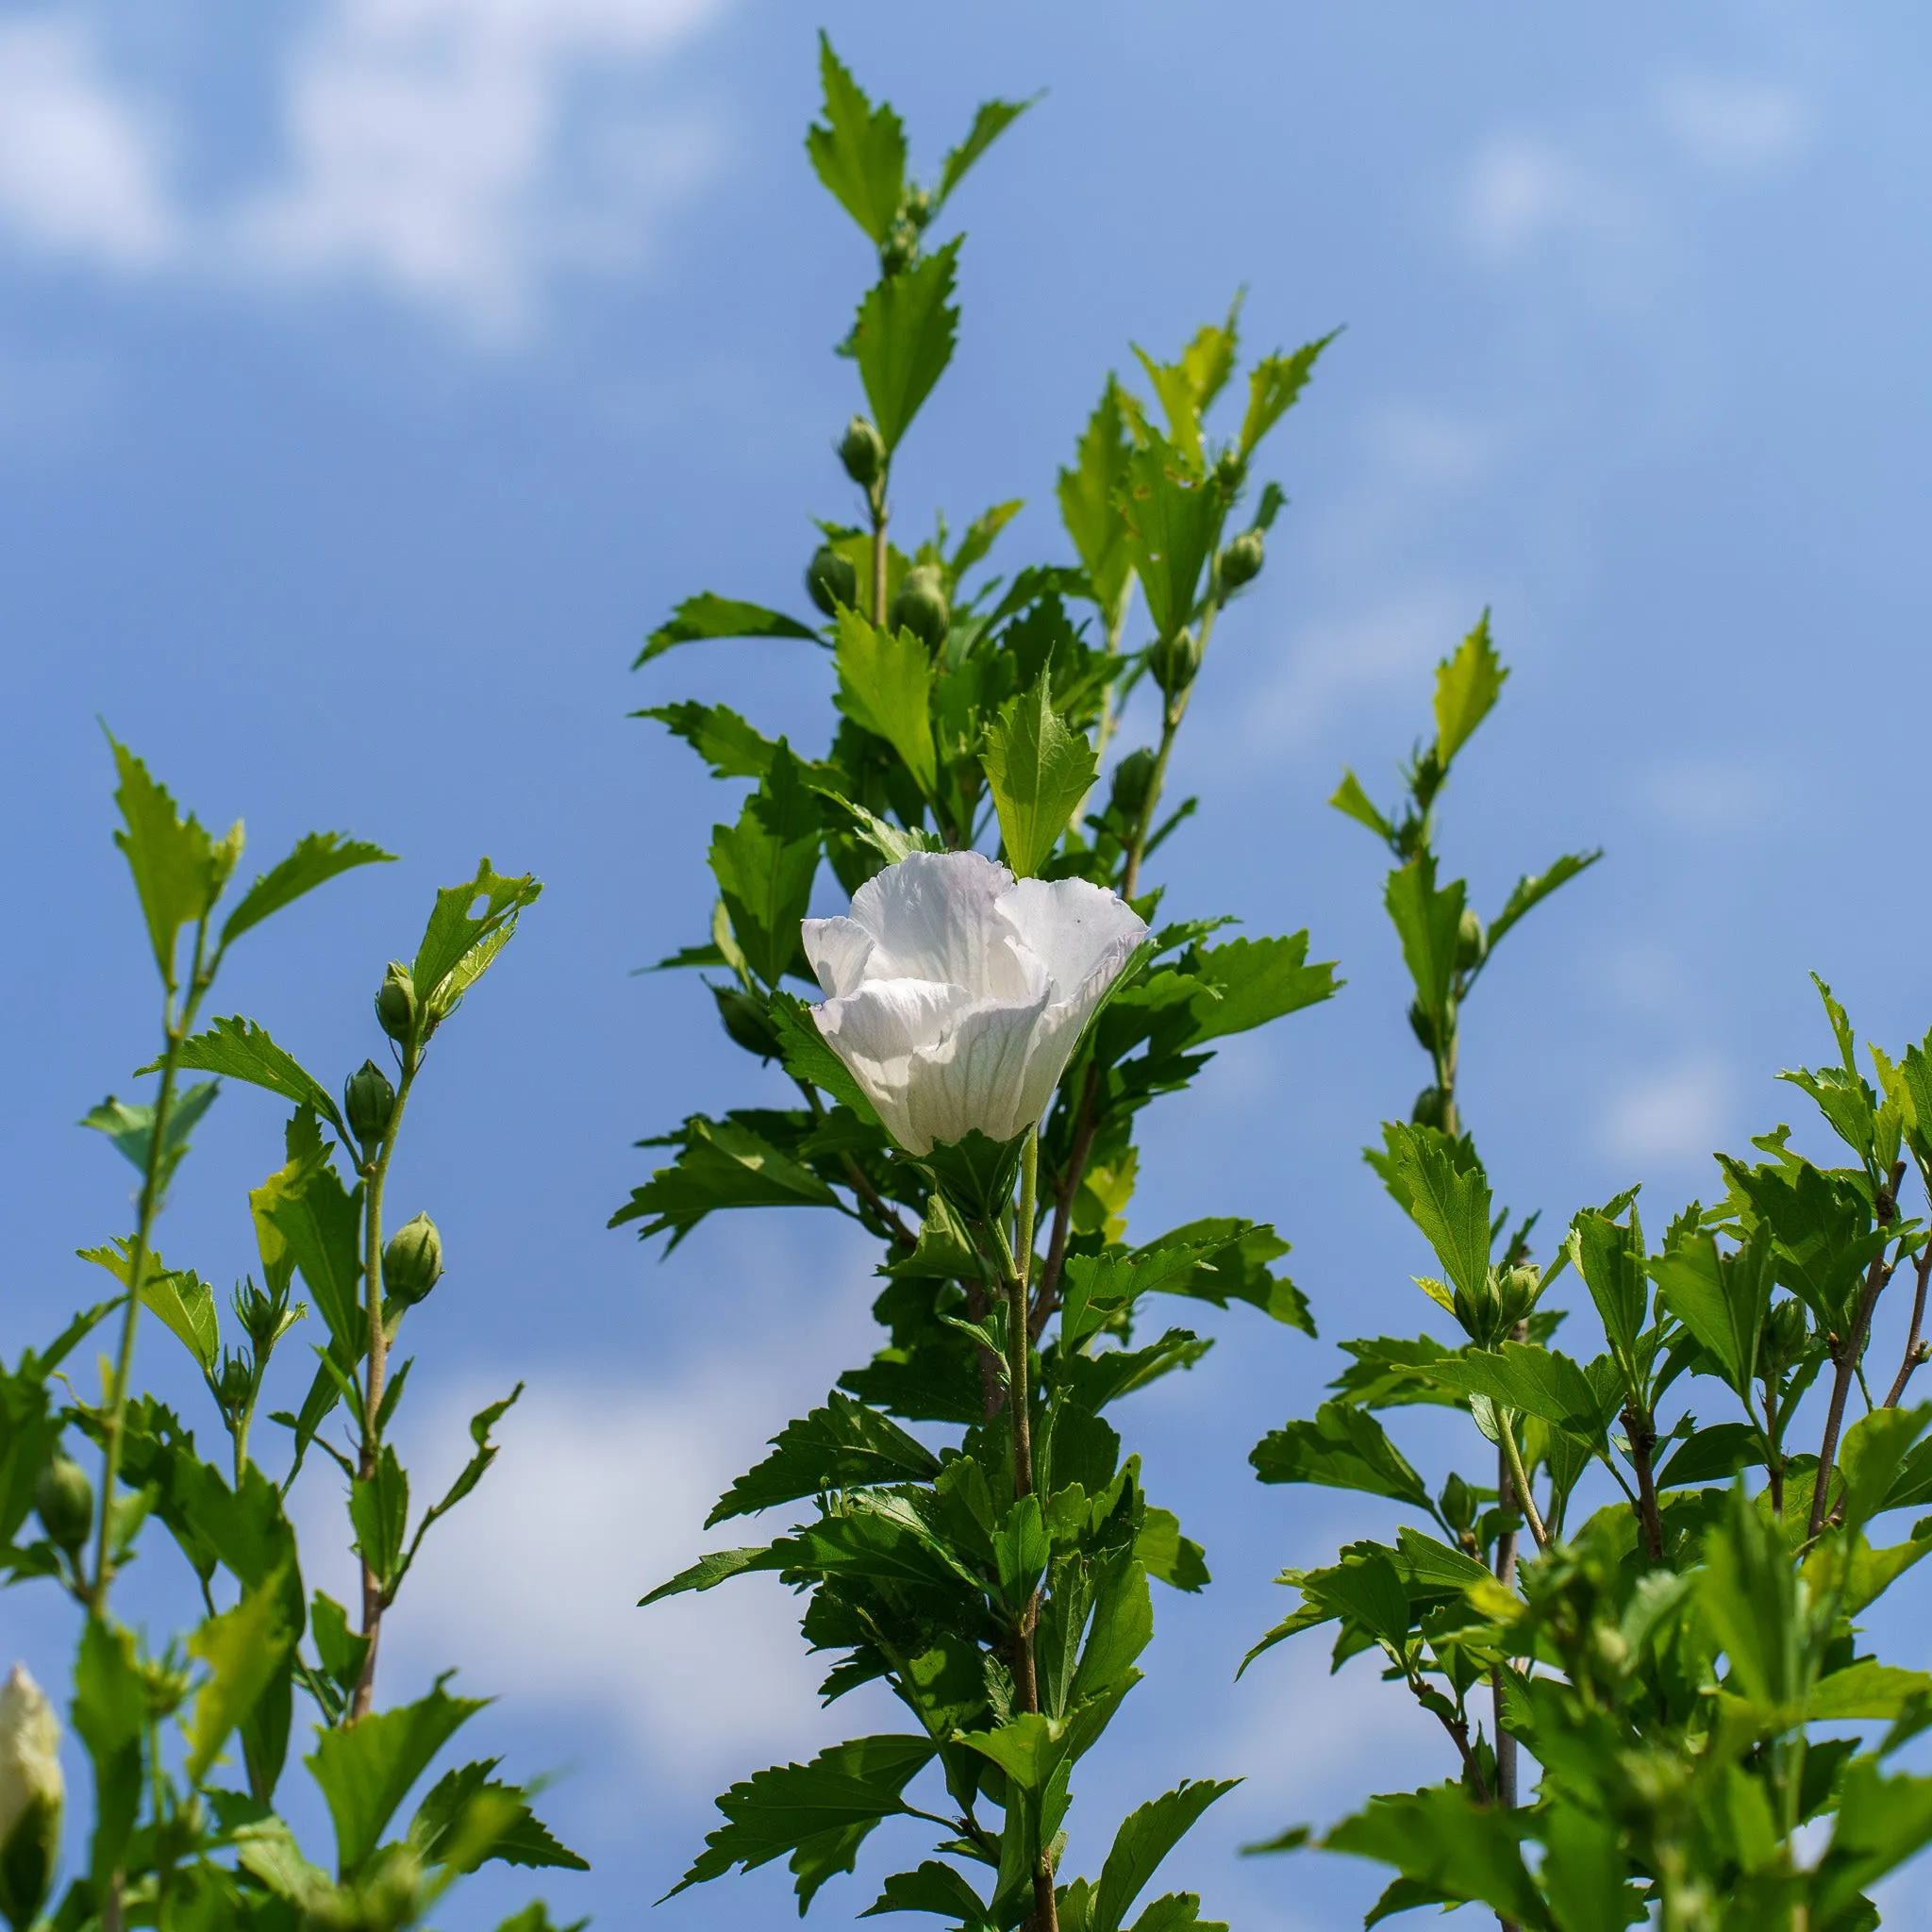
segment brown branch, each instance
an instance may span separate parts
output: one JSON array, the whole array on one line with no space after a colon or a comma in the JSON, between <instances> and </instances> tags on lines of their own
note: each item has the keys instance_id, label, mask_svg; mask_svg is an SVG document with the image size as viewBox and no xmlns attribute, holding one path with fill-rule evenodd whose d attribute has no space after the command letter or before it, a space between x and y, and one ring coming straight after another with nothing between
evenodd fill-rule
<instances>
[{"instance_id":1,"label":"brown branch","mask_svg":"<svg viewBox=\"0 0 1932 1932\"><path fill-rule=\"evenodd\" d=\"M1830 1486L1848 1393L1867 1341L1874 1306L1891 1273L1883 1247L1871 1260L1850 1336L1844 1339L1837 1354L1833 1389L1821 1447L1807 1527L1807 1538L1815 1540L1824 1529ZM1904 1173L1904 1161L1894 1163L1888 1185L1880 1190L1874 1202L1875 1217L1881 1224L1890 1224L1894 1208L1896 1191Z\"/></svg>"},{"instance_id":2,"label":"brown branch","mask_svg":"<svg viewBox=\"0 0 1932 1932\"><path fill-rule=\"evenodd\" d=\"M1661 1526L1652 1459L1657 1438L1654 1423L1632 1406L1626 1404L1621 1418L1624 1426L1639 1484L1637 1512L1647 1553L1653 1562L1661 1562L1663 1555Z\"/></svg>"},{"instance_id":3,"label":"brown branch","mask_svg":"<svg viewBox=\"0 0 1932 1932\"><path fill-rule=\"evenodd\" d=\"M1927 1346L1921 1339L1927 1296L1928 1277L1932 1277L1932 1239L1928 1239L1915 1264L1916 1284L1909 1331L1900 1368L1883 1405L1888 1407L1897 1407L1913 1374L1926 1357Z\"/></svg>"},{"instance_id":4,"label":"brown branch","mask_svg":"<svg viewBox=\"0 0 1932 1932\"><path fill-rule=\"evenodd\" d=\"M853 1191L891 1230L891 1240L909 1249L917 1246L918 1237L908 1227L893 1207L886 1201L864 1173L854 1156L847 1152L842 1158Z\"/></svg>"}]
</instances>

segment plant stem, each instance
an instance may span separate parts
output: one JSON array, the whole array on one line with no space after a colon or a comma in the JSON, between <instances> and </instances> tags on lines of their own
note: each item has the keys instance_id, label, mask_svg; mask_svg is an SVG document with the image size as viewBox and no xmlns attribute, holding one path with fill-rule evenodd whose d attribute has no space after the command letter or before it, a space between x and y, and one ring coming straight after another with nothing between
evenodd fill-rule
<instances>
[{"instance_id":1,"label":"plant stem","mask_svg":"<svg viewBox=\"0 0 1932 1932\"><path fill-rule=\"evenodd\" d=\"M1014 1459L1014 1497L1016 1505L1035 1493L1028 1371L1031 1342L1029 1321L1029 1286L1037 1194L1038 1128L1029 1133L1023 1154L1016 1224L1017 1243L1008 1247L1004 1228L995 1224L1007 1302L1008 1411ZM1023 1713L1037 1714L1040 1709L1035 1643L1040 1601L1037 1591L1029 1599L1015 1630L1014 1674L1017 1698ZM1029 1922L1032 1932L1057 1932L1058 1923L1052 1867L1044 1845L1038 1849L1033 1875L1034 1907Z\"/></svg>"},{"instance_id":2,"label":"plant stem","mask_svg":"<svg viewBox=\"0 0 1932 1932\"><path fill-rule=\"evenodd\" d=\"M1639 1485L1638 1513L1646 1549L1653 1563L1662 1561L1661 1525L1651 1456L1656 1442L1656 1429L1651 1418L1626 1404L1622 1416Z\"/></svg>"},{"instance_id":3,"label":"plant stem","mask_svg":"<svg viewBox=\"0 0 1932 1932\"><path fill-rule=\"evenodd\" d=\"M132 1370L142 1292L147 1279L153 1230L164 1191L166 1134L174 1109L180 1052L211 974L206 970L207 918L197 924L191 982L177 1012L172 977L164 991L165 1049L139 1203L137 1227L128 1265L126 1297L107 1430L92 1583L88 1590L88 1607L94 1618L104 1617L112 1575L109 1557L114 1496L124 1451L126 1403Z\"/></svg>"},{"instance_id":4,"label":"plant stem","mask_svg":"<svg viewBox=\"0 0 1932 1932\"><path fill-rule=\"evenodd\" d=\"M1889 1407L1898 1406L1911 1377L1925 1357L1925 1350L1921 1339L1927 1297L1928 1277L1932 1277L1932 1241L1928 1241L1915 1262L1915 1291L1909 1331L1899 1370L1883 1405Z\"/></svg>"},{"instance_id":5,"label":"plant stem","mask_svg":"<svg viewBox=\"0 0 1932 1932\"><path fill-rule=\"evenodd\" d=\"M1163 788L1172 747L1187 710L1193 687L1192 683L1165 701L1162 735L1134 836L1127 851L1120 895L1129 901L1135 896L1146 847ZM1219 607L1211 598L1203 608L1199 640L1200 662L1204 659ZM1199 663L1194 675L1198 680Z\"/></svg>"},{"instance_id":6,"label":"plant stem","mask_svg":"<svg viewBox=\"0 0 1932 1932\"><path fill-rule=\"evenodd\" d=\"M1515 1441L1513 1417L1499 1411L1499 1437L1518 1502L1539 1549L1547 1548L1549 1537L1537 1507L1522 1461L1520 1450Z\"/></svg>"},{"instance_id":7,"label":"plant stem","mask_svg":"<svg viewBox=\"0 0 1932 1932\"><path fill-rule=\"evenodd\" d=\"M1827 1510L1829 1491L1848 1393L1869 1334L1872 1316L1878 1297L1891 1273L1882 1248L1870 1263L1850 1335L1845 1339L1836 1361L1833 1388L1820 1453L1807 1526L1807 1537L1814 1540L1822 1533ZM1894 1163L1888 1186L1880 1190L1874 1203L1875 1216L1882 1225L1891 1220L1897 1189L1904 1174L1904 1162Z\"/></svg>"},{"instance_id":8,"label":"plant stem","mask_svg":"<svg viewBox=\"0 0 1932 1932\"><path fill-rule=\"evenodd\" d=\"M1090 1060L1083 1082L1069 1160L1055 1191L1055 1208L1047 1253L1042 1263L1038 1295L1031 1318L1031 1333L1037 1341L1056 1307L1071 1233L1071 1212L1082 1181L1097 1128L1095 1107L1100 1077L1098 1064Z\"/></svg>"},{"instance_id":9,"label":"plant stem","mask_svg":"<svg viewBox=\"0 0 1932 1932\"><path fill-rule=\"evenodd\" d=\"M880 475L868 493L872 521L872 615L874 624L883 626L887 621L887 589L889 578L889 547L886 534L889 516L886 492L888 470L882 469Z\"/></svg>"},{"instance_id":10,"label":"plant stem","mask_svg":"<svg viewBox=\"0 0 1932 1932\"><path fill-rule=\"evenodd\" d=\"M413 1041L405 1050L401 1077L391 1115L375 1157L364 1166L364 1289L369 1325L368 1366L358 1465L359 1479L369 1481L376 1474L380 1443L379 1417L386 1379L388 1340L382 1315L383 1201L386 1179L412 1084L420 1064L419 1051ZM381 1623L385 1605L382 1581L365 1556L361 1563L362 1605L361 1634L368 1643L348 1714L351 1723L366 1715L372 1704Z\"/></svg>"}]
</instances>

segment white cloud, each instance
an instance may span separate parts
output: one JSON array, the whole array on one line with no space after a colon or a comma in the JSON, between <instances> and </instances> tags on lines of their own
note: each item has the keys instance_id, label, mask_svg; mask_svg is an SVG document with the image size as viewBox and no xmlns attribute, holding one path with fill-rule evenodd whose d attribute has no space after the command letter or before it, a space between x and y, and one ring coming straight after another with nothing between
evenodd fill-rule
<instances>
[{"instance_id":1,"label":"white cloud","mask_svg":"<svg viewBox=\"0 0 1932 1932\"><path fill-rule=\"evenodd\" d=\"M633 253L645 218L707 162L710 145L701 122L659 115L643 130L611 131L598 114L580 139L570 118L585 82L658 61L718 11L720 0L338 0L294 53L284 103L288 164L283 179L250 195L233 231L247 261L275 273L363 279L457 312L489 329L510 327L525 319L540 275L561 262Z\"/></svg>"},{"instance_id":2,"label":"white cloud","mask_svg":"<svg viewBox=\"0 0 1932 1932\"><path fill-rule=\"evenodd\" d=\"M1657 106L1665 126L1690 153L1709 163L1741 169L1762 167L1791 153L1808 133L1809 118L1805 103L1790 90L1768 83L1682 75L1667 80L1658 91Z\"/></svg>"},{"instance_id":3,"label":"white cloud","mask_svg":"<svg viewBox=\"0 0 1932 1932\"><path fill-rule=\"evenodd\" d=\"M173 253L178 235L162 176L160 142L149 119L107 74L93 36L76 20L49 14L0 25L0 228L33 248L121 271L152 268Z\"/></svg>"},{"instance_id":4,"label":"white cloud","mask_svg":"<svg viewBox=\"0 0 1932 1932\"><path fill-rule=\"evenodd\" d=\"M1491 142L1477 158L1469 178L1464 213L1471 232L1482 249L1495 256L1512 255L1574 213L1584 200L1584 184L1573 164L1547 143L1519 136Z\"/></svg>"},{"instance_id":5,"label":"white cloud","mask_svg":"<svg viewBox=\"0 0 1932 1932\"><path fill-rule=\"evenodd\" d=\"M1639 780L1640 803L1664 823L1688 830L1724 835L1764 829L1775 807L1777 792L1768 774L1723 755L1684 758L1656 765Z\"/></svg>"},{"instance_id":6,"label":"white cloud","mask_svg":"<svg viewBox=\"0 0 1932 1932\"><path fill-rule=\"evenodd\" d=\"M1728 1116L1732 1084L1727 1069L1711 1057L1696 1057L1676 1066L1639 1077L1612 1097L1602 1118L1602 1142L1608 1155L1631 1161L1698 1161L1721 1144Z\"/></svg>"}]
</instances>

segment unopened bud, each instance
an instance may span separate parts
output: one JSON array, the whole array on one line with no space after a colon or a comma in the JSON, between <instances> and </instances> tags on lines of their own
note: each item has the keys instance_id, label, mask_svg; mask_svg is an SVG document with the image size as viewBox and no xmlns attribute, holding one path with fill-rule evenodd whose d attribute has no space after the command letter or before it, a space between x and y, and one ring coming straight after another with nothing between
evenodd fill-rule
<instances>
[{"instance_id":1,"label":"unopened bud","mask_svg":"<svg viewBox=\"0 0 1932 1932\"><path fill-rule=\"evenodd\" d=\"M1407 1016L1413 1033L1421 1045L1431 1053L1437 1052L1440 1043L1435 1017L1419 1001L1411 1004Z\"/></svg>"},{"instance_id":2,"label":"unopened bud","mask_svg":"<svg viewBox=\"0 0 1932 1932\"><path fill-rule=\"evenodd\" d=\"M1265 541L1263 532L1257 527L1240 534L1226 545L1221 556L1221 575L1224 585L1230 590L1239 588L1252 581L1261 573L1265 560Z\"/></svg>"},{"instance_id":3,"label":"unopened bud","mask_svg":"<svg viewBox=\"0 0 1932 1932\"><path fill-rule=\"evenodd\" d=\"M230 1356L225 1361L219 1384L221 1399L229 1410L238 1412L247 1401L253 1388L253 1372L250 1363L243 1357Z\"/></svg>"},{"instance_id":4,"label":"unopened bud","mask_svg":"<svg viewBox=\"0 0 1932 1932\"><path fill-rule=\"evenodd\" d=\"M58 1760L59 1726L53 1708L24 1665L16 1664L0 1692L0 1910L15 1932L25 1932L37 1919L50 1889L59 1842L64 1784Z\"/></svg>"},{"instance_id":5,"label":"unopened bud","mask_svg":"<svg viewBox=\"0 0 1932 1932\"><path fill-rule=\"evenodd\" d=\"M344 1115L350 1131L366 1149L377 1145L387 1132L394 1110L395 1091L382 1070L372 1060L367 1060L344 1084Z\"/></svg>"},{"instance_id":6,"label":"unopened bud","mask_svg":"<svg viewBox=\"0 0 1932 1932\"><path fill-rule=\"evenodd\" d=\"M733 1041L762 1059L770 1060L782 1055L781 1043L762 1003L739 988L726 985L711 988L724 1029Z\"/></svg>"},{"instance_id":7,"label":"unopened bud","mask_svg":"<svg viewBox=\"0 0 1932 1932\"><path fill-rule=\"evenodd\" d=\"M889 624L891 630L907 629L925 644L929 652L938 652L946 641L951 623L950 603L941 571L933 565L919 565L908 572L889 608Z\"/></svg>"},{"instance_id":8,"label":"unopened bud","mask_svg":"<svg viewBox=\"0 0 1932 1932\"><path fill-rule=\"evenodd\" d=\"M417 998L413 979L408 970L399 962L391 962L375 1001L375 1013L383 1031L397 1043L406 1043L413 1031L417 1009Z\"/></svg>"},{"instance_id":9,"label":"unopened bud","mask_svg":"<svg viewBox=\"0 0 1932 1932\"><path fill-rule=\"evenodd\" d=\"M1161 640L1154 646L1149 661L1154 677L1163 692L1172 697L1185 691L1194 680L1200 667L1201 654L1199 643L1191 630L1184 628L1170 637Z\"/></svg>"},{"instance_id":10,"label":"unopened bud","mask_svg":"<svg viewBox=\"0 0 1932 1932\"><path fill-rule=\"evenodd\" d=\"M438 1228L426 1214L419 1214L396 1232L384 1250L382 1269L384 1292L405 1307L412 1306L424 1299L436 1285L442 1272L441 1243Z\"/></svg>"},{"instance_id":11,"label":"unopened bud","mask_svg":"<svg viewBox=\"0 0 1932 1932\"><path fill-rule=\"evenodd\" d=\"M1787 1297L1773 1307L1767 1319L1760 1346L1758 1366L1760 1374L1781 1374L1789 1371L1803 1356L1810 1337L1804 1305L1794 1298Z\"/></svg>"},{"instance_id":12,"label":"unopened bud","mask_svg":"<svg viewBox=\"0 0 1932 1932\"><path fill-rule=\"evenodd\" d=\"M1528 1316L1540 1296L1541 1286L1541 1272L1531 1265L1519 1265L1502 1272L1498 1284L1498 1294L1501 1323L1505 1330L1510 1329Z\"/></svg>"},{"instance_id":13,"label":"unopened bud","mask_svg":"<svg viewBox=\"0 0 1932 1932\"><path fill-rule=\"evenodd\" d=\"M826 616L835 616L841 607L854 607L857 601L858 575L854 564L828 544L819 547L805 572L805 584L813 604Z\"/></svg>"},{"instance_id":14,"label":"unopened bud","mask_svg":"<svg viewBox=\"0 0 1932 1932\"><path fill-rule=\"evenodd\" d=\"M1430 1086L1418 1092L1412 1110L1411 1121L1415 1124L1445 1131L1447 1116L1447 1098L1441 1087Z\"/></svg>"},{"instance_id":15,"label":"unopened bud","mask_svg":"<svg viewBox=\"0 0 1932 1932\"><path fill-rule=\"evenodd\" d=\"M838 447L840 458L849 476L862 488L870 490L878 480L884 470L886 456L883 441L876 427L863 417L854 415Z\"/></svg>"},{"instance_id":16,"label":"unopened bud","mask_svg":"<svg viewBox=\"0 0 1932 1932\"><path fill-rule=\"evenodd\" d=\"M893 225L879 251L882 273L888 277L898 275L916 259L919 243L919 228L908 221L900 221Z\"/></svg>"},{"instance_id":17,"label":"unopened bud","mask_svg":"<svg viewBox=\"0 0 1932 1932\"><path fill-rule=\"evenodd\" d=\"M909 223L919 228L924 228L929 222L933 212L931 197L927 190L915 186L908 189L903 200L900 212L901 220Z\"/></svg>"},{"instance_id":18,"label":"unopened bud","mask_svg":"<svg viewBox=\"0 0 1932 1932\"><path fill-rule=\"evenodd\" d=\"M1458 1534L1470 1528L1474 1521L1478 1500L1474 1492L1459 1474L1452 1473L1446 1480L1441 1494L1440 1503L1444 1519Z\"/></svg>"},{"instance_id":19,"label":"unopened bud","mask_svg":"<svg viewBox=\"0 0 1932 1932\"><path fill-rule=\"evenodd\" d=\"M1456 964L1458 971L1467 973L1482 963L1488 949L1488 937L1484 923L1473 908L1465 908L1461 914L1458 929Z\"/></svg>"},{"instance_id":20,"label":"unopened bud","mask_svg":"<svg viewBox=\"0 0 1932 1932\"><path fill-rule=\"evenodd\" d=\"M1156 754L1150 747L1141 747L1125 755L1115 768L1110 786L1108 811L1130 825L1137 824L1145 807L1157 762Z\"/></svg>"},{"instance_id":21,"label":"unopened bud","mask_svg":"<svg viewBox=\"0 0 1932 1932\"><path fill-rule=\"evenodd\" d=\"M1240 488L1246 475L1246 463L1235 449L1229 448L1222 453L1215 464L1214 477L1224 491L1231 495Z\"/></svg>"},{"instance_id":22,"label":"unopened bud","mask_svg":"<svg viewBox=\"0 0 1932 1932\"><path fill-rule=\"evenodd\" d=\"M58 1547L73 1553L86 1543L94 1520L94 1497L90 1480L79 1464L58 1450L35 1481L34 1508L49 1540Z\"/></svg>"}]
</instances>

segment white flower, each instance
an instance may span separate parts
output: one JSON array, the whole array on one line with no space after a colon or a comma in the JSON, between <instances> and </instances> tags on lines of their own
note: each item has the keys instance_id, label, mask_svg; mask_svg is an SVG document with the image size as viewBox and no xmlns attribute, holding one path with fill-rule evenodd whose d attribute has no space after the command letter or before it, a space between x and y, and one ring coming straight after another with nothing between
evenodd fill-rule
<instances>
[{"instance_id":1,"label":"white flower","mask_svg":"<svg viewBox=\"0 0 1932 1932\"><path fill-rule=\"evenodd\" d=\"M1146 933L1146 925L1118 895L1082 880L1022 880L978 853L915 853L860 886L848 917L805 920L803 947L828 998L813 1011L821 1032L854 1075L899 1145L917 1157L974 1131L1008 1142L1041 1120L1087 1022Z\"/></svg>"},{"instance_id":2,"label":"white flower","mask_svg":"<svg viewBox=\"0 0 1932 1932\"><path fill-rule=\"evenodd\" d=\"M58 1758L59 1724L42 1691L23 1665L16 1664L0 1691L0 1911L16 1927L31 1923L44 1901L58 1842L64 1787Z\"/></svg>"}]
</instances>

